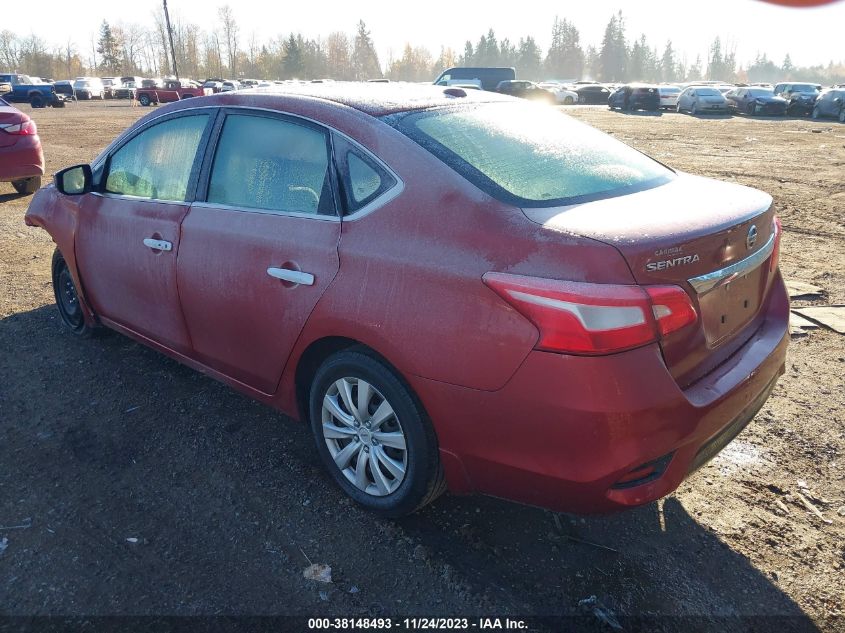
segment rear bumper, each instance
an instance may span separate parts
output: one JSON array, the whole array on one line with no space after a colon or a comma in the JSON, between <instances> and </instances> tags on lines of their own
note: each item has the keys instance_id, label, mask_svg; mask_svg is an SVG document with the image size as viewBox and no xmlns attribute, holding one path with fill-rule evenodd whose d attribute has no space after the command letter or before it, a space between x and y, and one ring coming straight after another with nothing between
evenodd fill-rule
<instances>
[{"instance_id":1,"label":"rear bumper","mask_svg":"<svg viewBox=\"0 0 845 633\"><path fill-rule=\"evenodd\" d=\"M657 344L606 357L578 357L533 351L506 386L497 392L482 392L422 379L411 380L435 424L450 487L455 492L479 492L556 510L584 513L608 512L648 503L672 492L691 471L712 457L750 421L768 397L778 377L783 373L788 339L788 301L781 277L775 282L764 322L745 345L714 371L683 391L669 374ZM660 461L662 471L644 483L619 485L620 479L646 462Z\"/></svg>"},{"instance_id":2,"label":"rear bumper","mask_svg":"<svg viewBox=\"0 0 845 633\"><path fill-rule=\"evenodd\" d=\"M14 145L6 147L0 147L0 182L7 182L37 176L44 175L44 160L40 140L37 136L21 136Z\"/></svg>"}]
</instances>

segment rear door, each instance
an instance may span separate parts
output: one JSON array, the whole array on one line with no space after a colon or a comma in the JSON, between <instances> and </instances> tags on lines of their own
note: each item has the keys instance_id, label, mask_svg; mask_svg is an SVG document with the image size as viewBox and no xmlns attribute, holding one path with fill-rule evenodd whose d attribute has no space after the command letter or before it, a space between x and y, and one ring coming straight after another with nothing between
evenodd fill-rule
<instances>
[{"instance_id":1,"label":"rear door","mask_svg":"<svg viewBox=\"0 0 845 633\"><path fill-rule=\"evenodd\" d=\"M97 190L84 196L80 203L79 222L75 243L76 257L86 295L97 314L179 352L189 352L190 345L179 303L176 280L176 265L180 247L180 225L193 198L199 169L199 157L212 128L213 110L177 113L152 122L115 149L106 160Z\"/></svg>"},{"instance_id":2,"label":"rear door","mask_svg":"<svg viewBox=\"0 0 845 633\"><path fill-rule=\"evenodd\" d=\"M274 393L291 350L313 308L339 270L338 247L340 229L331 156L331 137L327 130L301 119L259 111L233 109L218 123L214 150L207 153L199 197L182 224L182 241L178 261L179 292L195 358L239 382L265 393Z\"/></svg>"}]
</instances>

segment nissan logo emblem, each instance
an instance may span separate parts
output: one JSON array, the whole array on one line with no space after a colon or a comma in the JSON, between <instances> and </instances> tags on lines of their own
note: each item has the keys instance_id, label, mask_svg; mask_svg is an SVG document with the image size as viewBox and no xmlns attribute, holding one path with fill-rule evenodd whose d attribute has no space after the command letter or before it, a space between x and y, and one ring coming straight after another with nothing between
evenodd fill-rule
<instances>
[{"instance_id":1,"label":"nissan logo emblem","mask_svg":"<svg viewBox=\"0 0 845 633\"><path fill-rule=\"evenodd\" d=\"M758 235L758 231L756 225L752 225L749 229L747 234L746 241L746 245L749 250L753 248L757 241Z\"/></svg>"}]
</instances>

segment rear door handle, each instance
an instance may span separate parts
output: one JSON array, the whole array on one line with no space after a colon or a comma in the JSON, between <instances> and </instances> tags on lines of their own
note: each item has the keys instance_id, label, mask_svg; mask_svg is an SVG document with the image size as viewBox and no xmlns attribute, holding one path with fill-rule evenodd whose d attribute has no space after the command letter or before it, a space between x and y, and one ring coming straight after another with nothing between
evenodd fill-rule
<instances>
[{"instance_id":1,"label":"rear door handle","mask_svg":"<svg viewBox=\"0 0 845 633\"><path fill-rule=\"evenodd\" d=\"M172 250L172 243L168 241L149 238L146 238L143 240L143 244L153 250L156 250L168 252Z\"/></svg>"},{"instance_id":2,"label":"rear door handle","mask_svg":"<svg viewBox=\"0 0 845 633\"><path fill-rule=\"evenodd\" d=\"M270 276L279 279L297 284L306 285L310 286L314 284L314 275L300 271L284 268L269 267L266 272Z\"/></svg>"}]
</instances>

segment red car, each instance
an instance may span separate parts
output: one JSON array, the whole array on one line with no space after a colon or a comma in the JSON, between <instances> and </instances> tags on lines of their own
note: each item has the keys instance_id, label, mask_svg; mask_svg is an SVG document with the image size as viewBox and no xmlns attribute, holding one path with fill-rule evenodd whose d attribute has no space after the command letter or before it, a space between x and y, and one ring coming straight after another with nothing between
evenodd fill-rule
<instances>
[{"instance_id":1,"label":"red car","mask_svg":"<svg viewBox=\"0 0 845 633\"><path fill-rule=\"evenodd\" d=\"M456 493L479 492L563 511L604 512L645 504L667 494L735 437L761 408L783 371L787 344L788 297L777 265L780 231L769 196L757 190L675 172L629 147L549 107L482 91L389 84L325 84L288 87L284 93L243 92L172 104L146 116L118 138L91 164L66 169L31 201L26 223L47 229L57 244L52 271L60 315L73 332L86 336L102 325L126 334L310 425L322 460L340 487L363 506L387 516L403 515L434 499L446 487Z\"/></svg>"},{"instance_id":2,"label":"red car","mask_svg":"<svg viewBox=\"0 0 845 633\"><path fill-rule=\"evenodd\" d=\"M135 97L142 106L149 106L153 104L164 103L168 103L194 97L204 96L212 94L212 90L199 86L197 83L190 80L182 79L184 80L166 80L162 87L145 87L137 88Z\"/></svg>"},{"instance_id":3,"label":"red car","mask_svg":"<svg viewBox=\"0 0 845 633\"><path fill-rule=\"evenodd\" d=\"M44 173L44 158L35 122L28 116L0 98L0 182L11 182L16 191L21 194L32 194L41 187L41 177Z\"/></svg>"}]
</instances>

